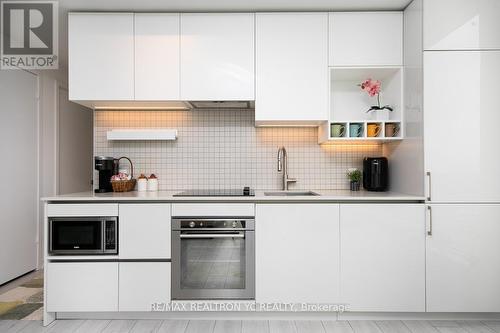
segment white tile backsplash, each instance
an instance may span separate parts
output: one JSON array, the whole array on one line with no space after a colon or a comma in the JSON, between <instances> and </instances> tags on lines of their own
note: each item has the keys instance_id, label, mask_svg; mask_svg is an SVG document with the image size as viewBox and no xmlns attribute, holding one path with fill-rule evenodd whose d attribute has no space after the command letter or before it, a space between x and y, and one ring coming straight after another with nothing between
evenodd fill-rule
<instances>
[{"instance_id":1,"label":"white tile backsplash","mask_svg":"<svg viewBox=\"0 0 500 333\"><path fill-rule=\"evenodd\" d=\"M94 155L103 155L117 157L128 156L134 164L136 178L141 173L148 175L153 172L158 176L161 190L171 190L221 188L237 188L248 186L258 189L280 189L281 174L277 172L277 151L282 144L286 147L288 154L289 177L297 178L297 183L290 184L290 189L349 189L349 184L345 174L347 169L353 167L362 168L362 157L367 156L382 156L382 145L317 145L318 136L316 128L254 128L254 110L198 110L194 111L95 111L94 120ZM126 128L172 128L178 130L178 139L174 141L107 141L106 132L111 129L123 129Z\"/></svg>"}]
</instances>

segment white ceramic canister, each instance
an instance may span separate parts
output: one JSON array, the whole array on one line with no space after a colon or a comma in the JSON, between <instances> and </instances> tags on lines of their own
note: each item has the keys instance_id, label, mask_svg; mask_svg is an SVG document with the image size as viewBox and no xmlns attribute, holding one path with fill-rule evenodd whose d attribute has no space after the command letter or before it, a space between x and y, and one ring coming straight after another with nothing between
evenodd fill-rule
<instances>
[{"instance_id":1,"label":"white ceramic canister","mask_svg":"<svg viewBox=\"0 0 500 333\"><path fill-rule=\"evenodd\" d=\"M147 190L151 192L153 192L158 191L159 187L158 179L155 177L150 177L147 182Z\"/></svg>"},{"instance_id":2,"label":"white ceramic canister","mask_svg":"<svg viewBox=\"0 0 500 333\"><path fill-rule=\"evenodd\" d=\"M137 190L140 192L144 192L148 190L148 182L147 178L139 178L137 181Z\"/></svg>"}]
</instances>

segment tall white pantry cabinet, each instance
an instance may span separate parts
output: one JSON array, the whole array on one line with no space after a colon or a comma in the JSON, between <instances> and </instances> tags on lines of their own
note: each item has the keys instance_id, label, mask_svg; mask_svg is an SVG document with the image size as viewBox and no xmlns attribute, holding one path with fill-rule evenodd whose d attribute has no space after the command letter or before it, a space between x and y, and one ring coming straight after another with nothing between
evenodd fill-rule
<instances>
[{"instance_id":1,"label":"tall white pantry cabinet","mask_svg":"<svg viewBox=\"0 0 500 333\"><path fill-rule=\"evenodd\" d=\"M424 0L424 108L425 156L427 200L426 277L427 312L500 312L500 248L498 239L500 234L500 176L497 171L500 161L500 141L497 80L500 75L500 39L498 35L498 19L492 19L492 13L498 13L499 1L484 0L470 1Z\"/></svg>"}]
</instances>

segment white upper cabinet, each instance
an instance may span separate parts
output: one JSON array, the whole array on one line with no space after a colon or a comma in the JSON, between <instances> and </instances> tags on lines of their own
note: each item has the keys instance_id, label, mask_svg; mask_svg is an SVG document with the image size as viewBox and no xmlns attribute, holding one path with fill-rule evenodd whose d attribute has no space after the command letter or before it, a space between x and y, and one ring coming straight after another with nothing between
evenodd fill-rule
<instances>
[{"instance_id":1,"label":"white upper cabinet","mask_svg":"<svg viewBox=\"0 0 500 333\"><path fill-rule=\"evenodd\" d=\"M500 243L497 238L500 233L500 205L482 205L476 204L456 205L440 205L431 205L432 229L431 235L427 235L426 272L427 312L500 312L500 261L498 256L500 252Z\"/></svg>"},{"instance_id":2,"label":"white upper cabinet","mask_svg":"<svg viewBox=\"0 0 500 333\"><path fill-rule=\"evenodd\" d=\"M425 157L426 171L431 173L427 183L428 196L435 202L461 201L466 202L500 202L500 176L498 169L500 162L500 151L498 147L500 140L498 102L498 77L500 77L500 51L437 51L435 52L424 52L424 105Z\"/></svg>"},{"instance_id":3,"label":"white upper cabinet","mask_svg":"<svg viewBox=\"0 0 500 333\"><path fill-rule=\"evenodd\" d=\"M181 15L181 99L186 100L254 100L254 14L246 13L190 13Z\"/></svg>"},{"instance_id":4,"label":"white upper cabinet","mask_svg":"<svg viewBox=\"0 0 500 333\"><path fill-rule=\"evenodd\" d=\"M329 66L401 66L403 62L403 12L336 12L329 14Z\"/></svg>"},{"instance_id":5,"label":"white upper cabinet","mask_svg":"<svg viewBox=\"0 0 500 333\"><path fill-rule=\"evenodd\" d=\"M135 16L135 100L180 100L180 77L179 73L180 69L179 53L180 49L179 14L175 13L160 13L156 14L142 13L137 13Z\"/></svg>"},{"instance_id":6,"label":"white upper cabinet","mask_svg":"<svg viewBox=\"0 0 500 333\"><path fill-rule=\"evenodd\" d=\"M424 0L424 50L469 50L492 49L500 49L500 22L499 18L500 12L500 1L496 0Z\"/></svg>"},{"instance_id":7,"label":"white upper cabinet","mask_svg":"<svg viewBox=\"0 0 500 333\"><path fill-rule=\"evenodd\" d=\"M257 125L300 125L317 124L328 120L328 13L257 13L256 18L256 95L255 116Z\"/></svg>"},{"instance_id":8,"label":"white upper cabinet","mask_svg":"<svg viewBox=\"0 0 500 333\"><path fill-rule=\"evenodd\" d=\"M69 100L134 100L134 14L130 13L70 13L68 19L69 51Z\"/></svg>"},{"instance_id":9,"label":"white upper cabinet","mask_svg":"<svg viewBox=\"0 0 500 333\"><path fill-rule=\"evenodd\" d=\"M425 312L425 206L420 204L346 204L340 206L340 276L341 304L348 304L349 311L356 311L379 312L383 311L394 312Z\"/></svg>"}]
</instances>

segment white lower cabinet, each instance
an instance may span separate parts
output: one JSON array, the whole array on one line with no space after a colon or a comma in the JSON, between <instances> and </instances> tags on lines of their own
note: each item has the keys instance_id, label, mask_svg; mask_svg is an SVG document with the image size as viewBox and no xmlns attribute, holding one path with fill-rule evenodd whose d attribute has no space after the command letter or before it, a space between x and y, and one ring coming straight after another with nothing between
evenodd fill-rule
<instances>
[{"instance_id":1,"label":"white lower cabinet","mask_svg":"<svg viewBox=\"0 0 500 333\"><path fill-rule=\"evenodd\" d=\"M119 204L119 255L120 259L170 259L171 255L171 205L162 203L160 204Z\"/></svg>"},{"instance_id":2,"label":"white lower cabinet","mask_svg":"<svg viewBox=\"0 0 500 333\"><path fill-rule=\"evenodd\" d=\"M256 301L260 303L274 302L311 303L325 303L336 304L339 299L339 261L339 204L257 204L256 209L256 223L255 227L256 251Z\"/></svg>"},{"instance_id":3,"label":"white lower cabinet","mask_svg":"<svg viewBox=\"0 0 500 333\"><path fill-rule=\"evenodd\" d=\"M379 311L402 312L425 312L425 206L421 204L345 204L340 206L340 281L341 303L346 305L349 311L358 311L375 312ZM324 233L321 229L311 226L311 229Z\"/></svg>"},{"instance_id":4,"label":"white lower cabinet","mask_svg":"<svg viewBox=\"0 0 500 333\"><path fill-rule=\"evenodd\" d=\"M429 206L429 229L432 234L427 236L427 250L426 254L427 272L427 312L500 312L500 243L499 239L500 231L500 204L434 204Z\"/></svg>"},{"instance_id":5,"label":"white lower cabinet","mask_svg":"<svg viewBox=\"0 0 500 333\"><path fill-rule=\"evenodd\" d=\"M89 262L78 262L70 263L66 262L56 263L52 262L47 264L46 304L48 312L99 312L118 311L118 263L102 262L103 263Z\"/></svg>"},{"instance_id":6,"label":"white lower cabinet","mask_svg":"<svg viewBox=\"0 0 500 333\"><path fill-rule=\"evenodd\" d=\"M171 274L171 262L121 262L119 268L119 311L151 311L154 303L167 304L170 302Z\"/></svg>"}]
</instances>

